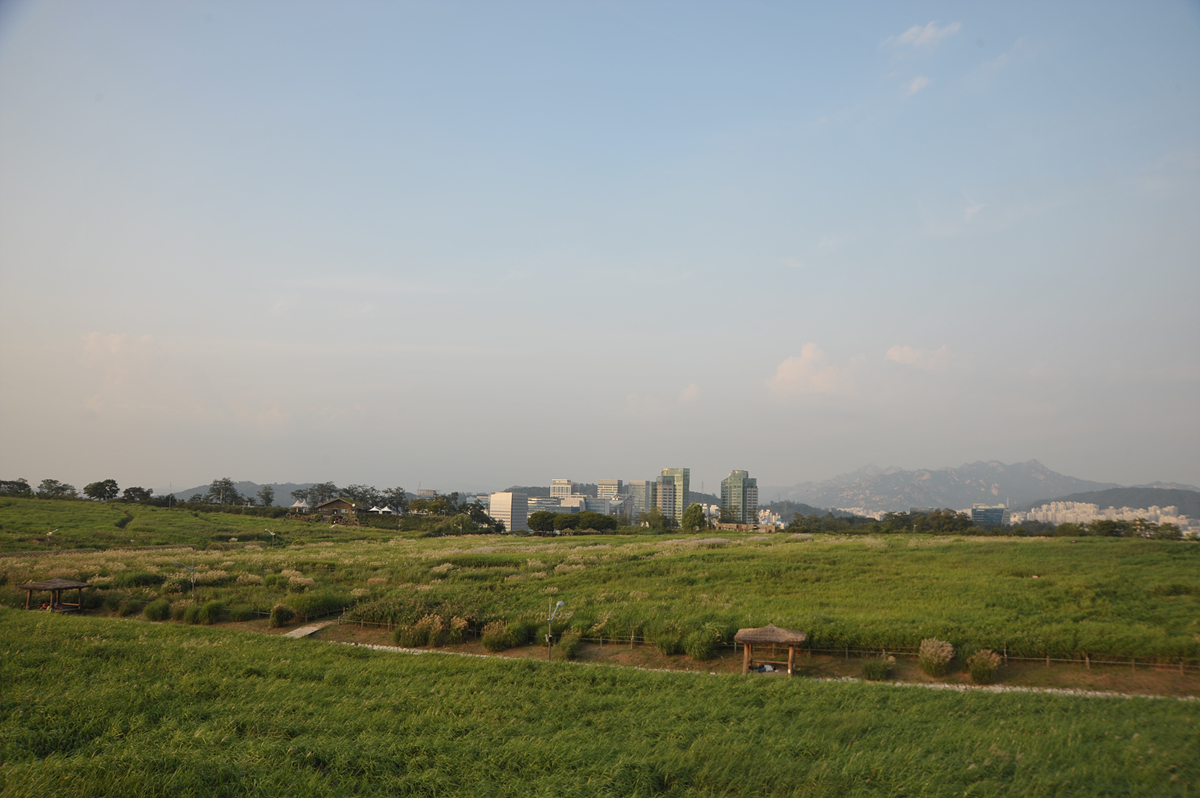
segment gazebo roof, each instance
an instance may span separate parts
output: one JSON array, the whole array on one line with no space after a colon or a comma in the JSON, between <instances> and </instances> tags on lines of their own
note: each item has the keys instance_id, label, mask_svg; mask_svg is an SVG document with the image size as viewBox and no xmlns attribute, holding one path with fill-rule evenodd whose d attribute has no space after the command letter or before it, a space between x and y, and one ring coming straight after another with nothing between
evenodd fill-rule
<instances>
[{"instance_id":1,"label":"gazebo roof","mask_svg":"<svg viewBox=\"0 0 1200 798\"><path fill-rule=\"evenodd\" d=\"M79 589L91 587L90 583L84 582L80 582L56 577L51 579L20 585L18 589L50 591L68 589Z\"/></svg>"},{"instance_id":2,"label":"gazebo roof","mask_svg":"<svg viewBox=\"0 0 1200 798\"><path fill-rule=\"evenodd\" d=\"M766 627L740 629L735 636L735 641L745 644L758 645L766 644L787 645L796 645L806 641L806 633L777 627L769 623Z\"/></svg>"}]
</instances>

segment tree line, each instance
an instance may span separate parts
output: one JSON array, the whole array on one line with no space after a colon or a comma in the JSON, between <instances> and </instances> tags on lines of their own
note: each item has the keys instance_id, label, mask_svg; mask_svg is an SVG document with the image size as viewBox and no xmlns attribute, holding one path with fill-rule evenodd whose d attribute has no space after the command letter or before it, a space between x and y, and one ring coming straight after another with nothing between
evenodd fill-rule
<instances>
[{"instance_id":1,"label":"tree line","mask_svg":"<svg viewBox=\"0 0 1200 798\"><path fill-rule=\"evenodd\" d=\"M795 516L786 528L788 532L859 534L884 534L909 533L939 535L967 535L1065 537L1101 536L1106 537L1151 537L1159 539L1182 539L1182 532L1177 525L1167 523L1159 524L1143 520L1127 521L1096 520L1085 524L1066 523L1057 525L1035 521L1028 521L1016 526L975 525L968 513L942 509L923 513L887 513L878 520L859 516L835 517L832 513Z\"/></svg>"}]
</instances>

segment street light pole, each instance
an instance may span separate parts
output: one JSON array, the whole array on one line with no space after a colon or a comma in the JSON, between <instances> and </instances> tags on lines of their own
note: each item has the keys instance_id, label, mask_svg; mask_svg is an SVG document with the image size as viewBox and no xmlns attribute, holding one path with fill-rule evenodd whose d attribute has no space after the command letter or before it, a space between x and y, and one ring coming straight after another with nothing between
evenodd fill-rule
<instances>
[{"instance_id":1,"label":"street light pole","mask_svg":"<svg viewBox=\"0 0 1200 798\"><path fill-rule=\"evenodd\" d=\"M557 613L558 609L564 606L565 602L560 599L550 612L548 619L548 633L546 638L548 646L547 653L547 661L551 661L552 645L552 623Z\"/></svg>"}]
</instances>

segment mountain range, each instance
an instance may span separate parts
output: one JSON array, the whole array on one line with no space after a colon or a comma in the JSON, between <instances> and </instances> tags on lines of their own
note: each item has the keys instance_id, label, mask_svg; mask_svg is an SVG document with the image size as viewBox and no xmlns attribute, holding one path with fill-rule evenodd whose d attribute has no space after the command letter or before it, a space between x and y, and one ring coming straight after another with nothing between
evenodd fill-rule
<instances>
[{"instance_id":1,"label":"mountain range","mask_svg":"<svg viewBox=\"0 0 1200 798\"><path fill-rule=\"evenodd\" d=\"M1122 487L1116 484L1077 479L1051 470L1036 460L1008 465L997 461L979 461L954 468L906 470L894 467L885 469L872 465L820 482L808 482L788 487L766 487L760 491L760 503L781 499L827 508L854 508L859 512L906 511L913 507L967 509L976 503L1001 504L1018 507L1075 494L1088 493ZM1191 486L1156 483L1145 487L1200 490Z\"/></svg>"}]
</instances>

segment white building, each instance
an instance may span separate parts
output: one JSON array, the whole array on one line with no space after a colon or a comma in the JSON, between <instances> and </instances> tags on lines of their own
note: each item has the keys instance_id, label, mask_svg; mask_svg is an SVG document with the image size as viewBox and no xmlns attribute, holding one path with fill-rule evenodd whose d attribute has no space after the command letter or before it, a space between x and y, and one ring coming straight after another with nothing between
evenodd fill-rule
<instances>
[{"instance_id":1,"label":"white building","mask_svg":"<svg viewBox=\"0 0 1200 798\"><path fill-rule=\"evenodd\" d=\"M573 492L573 482L569 479L551 479L550 493L551 497L556 497L561 498L571 496Z\"/></svg>"},{"instance_id":2,"label":"white building","mask_svg":"<svg viewBox=\"0 0 1200 798\"><path fill-rule=\"evenodd\" d=\"M488 513L493 519L503 522L508 532L528 531L528 498L523 494L508 492L498 492L490 495Z\"/></svg>"}]
</instances>

